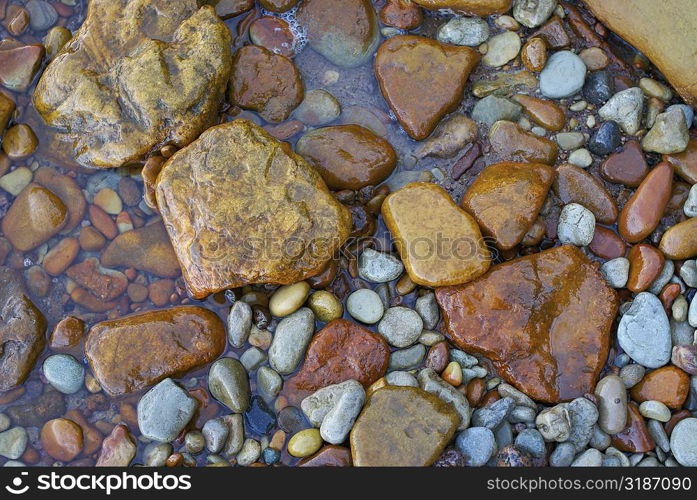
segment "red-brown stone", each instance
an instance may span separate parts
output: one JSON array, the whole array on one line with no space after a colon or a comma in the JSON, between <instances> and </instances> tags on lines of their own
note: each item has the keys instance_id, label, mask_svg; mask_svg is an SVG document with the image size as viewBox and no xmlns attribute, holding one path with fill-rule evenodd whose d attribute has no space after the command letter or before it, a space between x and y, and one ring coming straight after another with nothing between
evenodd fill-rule
<instances>
[{"instance_id":1,"label":"red-brown stone","mask_svg":"<svg viewBox=\"0 0 697 500\"><path fill-rule=\"evenodd\" d=\"M669 163L663 162L655 167L644 179L633 195L623 208L619 219L618 228L621 236L627 241L631 243L639 242L651 234L658 225L662 217L671 196L672 188L673 169Z\"/></svg>"},{"instance_id":2,"label":"red-brown stone","mask_svg":"<svg viewBox=\"0 0 697 500\"><path fill-rule=\"evenodd\" d=\"M632 247L629 252L630 269L629 274L629 278L626 286L631 292L638 293L647 290L651 284L658 276L663 268L665 259L661 251L649 244L639 244Z\"/></svg>"},{"instance_id":3,"label":"red-brown stone","mask_svg":"<svg viewBox=\"0 0 697 500\"><path fill-rule=\"evenodd\" d=\"M602 226L596 225L594 236L589 246L589 248L595 255L608 260L620 257L624 257L626 252L626 248L625 244L619 236L612 230Z\"/></svg>"},{"instance_id":4,"label":"red-brown stone","mask_svg":"<svg viewBox=\"0 0 697 500\"><path fill-rule=\"evenodd\" d=\"M612 446L624 452L633 453L641 453L650 451L655 448L655 443L648 431L645 420L640 413L637 405L633 403L629 403L628 408L628 426L621 432L612 437Z\"/></svg>"},{"instance_id":5,"label":"red-brown stone","mask_svg":"<svg viewBox=\"0 0 697 500\"><path fill-rule=\"evenodd\" d=\"M631 140L626 143L621 151L612 154L601 164L600 171L601 176L606 180L610 182L622 184L631 187L637 187L649 172L648 168L640 143L635 140Z\"/></svg>"}]
</instances>

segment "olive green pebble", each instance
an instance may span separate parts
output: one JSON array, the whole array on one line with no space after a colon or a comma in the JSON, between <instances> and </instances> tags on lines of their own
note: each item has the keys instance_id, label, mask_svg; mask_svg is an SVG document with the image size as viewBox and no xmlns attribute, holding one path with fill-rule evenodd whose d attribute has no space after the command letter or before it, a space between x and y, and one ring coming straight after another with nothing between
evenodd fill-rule
<instances>
[{"instance_id":1,"label":"olive green pebble","mask_svg":"<svg viewBox=\"0 0 697 500\"><path fill-rule=\"evenodd\" d=\"M205 438L201 432L193 430L188 432L185 437L185 445L187 453L195 454L200 453L205 447Z\"/></svg>"},{"instance_id":2,"label":"olive green pebble","mask_svg":"<svg viewBox=\"0 0 697 500\"><path fill-rule=\"evenodd\" d=\"M72 35L70 31L64 27L56 26L49 31L44 39L44 46L46 50L46 54L49 60L53 59L63 47L72 37Z\"/></svg>"},{"instance_id":3,"label":"olive green pebble","mask_svg":"<svg viewBox=\"0 0 697 500\"><path fill-rule=\"evenodd\" d=\"M272 315L278 317L284 317L289 315L298 310L306 301L310 291L310 287L307 282L303 281L294 284L282 286L276 290L269 300L269 308Z\"/></svg>"},{"instance_id":4,"label":"olive green pebble","mask_svg":"<svg viewBox=\"0 0 697 500\"><path fill-rule=\"evenodd\" d=\"M322 322L327 323L335 319L341 318L343 314L343 307L340 301L335 295L328 291L320 290L311 295L308 301L308 305L315 315L318 320Z\"/></svg>"},{"instance_id":5,"label":"olive green pebble","mask_svg":"<svg viewBox=\"0 0 697 500\"><path fill-rule=\"evenodd\" d=\"M322 444L322 439L320 435L320 431L315 428L303 430L292 436L288 443L288 452L293 456L299 458L307 457L317 452L320 448Z\"/></svg>"}]
</instances>

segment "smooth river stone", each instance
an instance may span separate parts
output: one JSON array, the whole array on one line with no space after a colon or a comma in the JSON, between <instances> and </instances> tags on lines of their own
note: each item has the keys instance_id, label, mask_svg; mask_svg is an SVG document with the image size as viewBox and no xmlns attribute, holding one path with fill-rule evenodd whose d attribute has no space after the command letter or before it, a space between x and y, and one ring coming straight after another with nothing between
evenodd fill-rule
<instances>
[{"instance_id":1,"label":"smooth river stone","mask_svg":"<svg viewBox=\"0 0 697 500\"><path fill-rule=\"evenodd\" d=\"M416 387L406 387L386 386L373 393L355 423L350 435L350 443L354 466L429 466L436 460L452 437L460 421L459 417L452 406L434 395Z\"/></svg>"},{"instance_id":2,"label":"smooth river stone","mask_svg":"<svg viewBox=\"0 0 697 500\"><path fill-rule=\"evenodd\" d=\"M672 226L663 234L659 248L667 258L678 260L688 259L697 256L697 218L690 218L673 226Z\"/></svg>"},{"instance_id":3,"label":"smooth river stone","mask_svg":"<svg viewBox=\"0 0 697 500\"><path fill-rule=\"evenodd\" d=\"M230 32L211 6L200 7L196 0L91 0L85 20L73 37L47 67L36 87L33 97L35 107L48 125L56 129L62 141L69 144L79 164L94 167L117 167L142 160L145 155L169 143L183 148L216 122L231 71Z\"/></svg>"},{"instance_id":4,"label":"smooth river stone","mask_svg":"<svg viewBox=\"0 0 697 500\"><path fill-rule=\"evenodd\" d=\"M114 320L98 323L89 330L85 346L85 353L95 376L104 390L113 397L142 389L169 377L179 377L214 360L223 353L226 342L225 326L218 316L210 310L194 306L181 306L167 309L142 312Z\"/></svg>"},{"instance_id":5,"label":"smooth river stone","mask_svg":"<svg viewBox=\"0 0 697 500\"><path fill-rule=\"evenodd\" d=\"M618 209L614 200L607 191L601 181L585 170L570 164L562 164L556 169L557 174L554 184L554 191L564 204L577 203L582 205L593 213L597 221L603 224L613 224L618 216Z\"/></svg>"},{"instance_id":6,"label":"smooth river stone","mask_svg":"<svg viewBox=\"0 0 697 500\"><path fill-rule=\"evenodd\" d=\"M387 40L379 47L375 60L375 71L383 96L408 135L417 140L422 140L429 136L443 116L455 110L463 99L466 81L470 73L476 66L480 59L479 52L468 47L448 45L425 37L410 35L398 35Z\"/></svg>"},{"instance_id":7,"label":"smooth river stone","mask_svg":"<svg viewBox=\"0 0 697 500\"><path fill-rule=\"evenodd\" d=\"M489 138L492 150L504 161L542 163L552 165L557 161L558 147L556 143L544 137L540 137L523 129L515 123L504 120L495 122L489 131Z\"/></svg>"},{"instance_id":8,"label":"smooth river stone","mask_svg":"<svg viewBox=\"0 0 697 500\"><path fill-rule=\"evenodd\" d=\"M487 16L491 14L502 14L507 12L511 9L512 0L412 0L417 4L430 10L435 10L448 9L458 13L479 16Z\"/></svg>"},{"instance_id":9,"label":"smooth river stone","mask_svg":"<svg viewBox=\"0 0 697 500\"><path fill-rule=\"evenodd\" d=\"M685 401L688 395L690 387L690 376L682 370L674 366L665 366L649 372L644 376L642 380L631 389L631 395L632 399L640 403L647 401L660 401L670 408L675 409L679 409Z\"/></svg>"},{"instance_id":10,"label":"smooth river stone","mask_svg":"<svg viewBox=\"0 0 697 500\"><path fill-rule=\"evenodd\" d=\"M486 275L464 286L440 288L435 293L442 310L449 338L459 347L469 352L479 353L491 359L502 377L535 400L551 403L573 399L592 391L608 356L611 328L618 309L618 298L602 276L578 248L571 246L561 246L495 266Z\"/></svg>"},{"instance_id":11,"label":"smooth river stone","mask_svg":"<svg viewBox=\"0 0 697 500\"><path fill-rule=\"evenodd\" d=\"M302 136L296 144L296 152L305 158L311 165L317 169L329 188L335 190L349 189L358 190L369 185L377 185L390 175L397 163L397 156L389 142L358 125L343 125L316 129Z\"/></svg>"},{"instance_id":12,"label":"smooth river stone","mask_svg":"<svg viewBox=\"0 0 697 500\"><path fill-rule=\"evenodd\" d=\"M386 198L382 206L382 212L385 222L393 237L397 248L411 280L420 285L433 287L466 283L480 276L489 268L491 258L476 221L468 214L454 203L446 191L434 184L421 182L409 184Z\"/></svg>"},{"instance_id":13,"label":"smooth river stone","mask_svg":"<svg viewBox=\"0 0 697 500\"><path fill-rule=\"evenodd\" d=\"M366 388L385 374L388 364L390 350L388 345L381 335L375 333L347 320L338 319L329 323L313 337L307 350L304 362L299 372L284 384L284 392L291 402L299 402L310 394L321 388L351 379L358 381Z\"/></svg>"},{"instance_id":14,"label":"smooth river stone","mask_svg":"<svg viewBox=\"0 0 697 500\"><path fill-rule=\"evenodd\" d=\"M658 225L662 217L672 193L672 186L673 170L670 164L662 161L646 176L622 210L619 217L618 228L620 235L629 243L639 242L651 234Z\"/></svg>"},{"instance_id":15,"label":"smooth river stone","mask_svg":"<svg viewBox=\"0 0 697 500\"><path fill-rule=\"evenodd\" d=\"M674 166L675 173L691 184L697 184L697 138L695 139L689 139L687 149L680 153L667 155L663 155L663 160Z\"/></svg>"},{"instance_id":16,"label":"smooth river stone","mask_svg":"<svg viewBox=\"0 0 697 500\"><path fill-rule=\"evenodd\" d=\"M631 140L626 143L621 151L612 154L600 165L600 175L606 180L610 182L623 184L630 187L638 187L649 171L643 151L639 142L635 140Z\"/></svg>"},{"instance_id":17,"label":"smooth river stone","mask_svg":"<svg viewBox=\"0 0 697 500\"><path fill-rule=\"evenodd\" d=\"M546 165L534 163L515 163L505 162L487 166L479 175L463 196L461 206L476 219L484 233L494 237L498 248L505 250L511 249L521 242L535 221L555 177L554 169Z\"/></svg>"},{"instance_id":18,"label":"smooth river stone","mask_svg":"<svg viewBox=\"0 0 697 500\"><path fill-rule=\"evenodd\" d=\"M685 100L693 106L697 105L697 73L685 69L697 66L697 37L685 35L697 33L697 11L692 0L674 0L670 2L659 2L627 0L585 0L586 4L600 21L649 58L666 77Z\"/></svg>"},{"instance_id":19,"label":"smooth river stone","mask_svg":"<svg viewBox=\"0 0 697 500\"><path fill-rule=\"evenodd\" d=\"M253 283L291 284L319 274L350 234L352 225L350 212L333 197L318 173L303 159L259 127L248 121L239 119L207 130L192 144L169 159L162 168L156 189L157 203L182 268L183 276L193 297L200 299L212 293ZM240 244L241 235L247 244Z\"/></svg>"}]
</instances>

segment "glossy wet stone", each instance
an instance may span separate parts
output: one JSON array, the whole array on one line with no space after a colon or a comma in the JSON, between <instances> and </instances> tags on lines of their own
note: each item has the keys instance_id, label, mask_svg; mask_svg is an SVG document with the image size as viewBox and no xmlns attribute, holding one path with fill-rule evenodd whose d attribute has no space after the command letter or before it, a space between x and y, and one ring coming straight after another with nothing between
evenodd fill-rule
<instances>
[{"instance_id":1,"label":"glossy wet stone","mask_svg":"<svg viewBox=\"0 0 697 500\"><path fill-rule=\"evenodd\" d=\"M697 256L697 218L690 218L671 227L663 234L659 248L669 259L688 259Z\"/></svg>"},{"instance_id":2,"label":"glossy wet stone","mask_svg":"<svg viewBox=\"0 0 697 500\"><path fill-rule=\"evenodd\" d=\"M539 72L543 69L547 59L547 45L544 39L540 37L533 37L526 42L521 51L521 60L524 66L529 70L535 72Z\"/></svg>"},{"instance_id":3,"label":"glossy wet stone","mask_svg":"<svg viewBox=\"0 0 697 500\"><path fill-rule=\"evenodd\" d=\"M436 294L442 310L449 337L461 348L480 353L492 359L500 375L527 395L539 401L556 402L581 396L592 389L607 358L611 327L617 311L618 301L614 292L582 253L576 247L562 246L496 266L487 274L465 286L438 288Z\"/></svg>"},{"instance_id":4,"label":"glossy wet stone","mask_svg":"<svg viewBox=\"0 0 697 500\"><path fill-rule=\"evenodd\" d=\"M526 164L505 162L487 166L475 180L464 195L461 203L463 208L475 218L484 233L494 238L497 246L505 250L511 249L521 242L535 221L555 177L554 170L546 165L533 163Z\"/></svg>"},{"instance_id":5,"label":"glossy wet stone","mask_svg":"<svg viewBox=\"0 0 697 500\"><path fill-rule=\"evenodd\" d=\"M326 445L313 455L302 460L298 464L299 467L348 467L352 465L351 454L350 449L342 446Z\"/></svg>"},{"instance_id":6,"label":"glossy wet stone","mask_svg":"<svg viewBox=\"0 0 697 500\"><path fill-rule=\"evenodd\" d=\"M66 462L70 462L80 454L83 446L83 433L80 427L76 423L71 420L63 418L58 418L49 421L41 428L40 439L42 448L54 459Z\"/></svg>"},{"instance_id":7,"label":"glossy wet stone","mask_svg":"<svg viewBox=\"0 0 697 500\"><path fill-rule=\"evenodd\" d=\"M687 147L684 152L666 155L663 155L663 160L674 166L675 173L690 183L693 184L697 183L697 139L689 139Z\"/></svg>"},{"instance_id":8,"label":"glossy wet stone","mask_svg":"<svg viewBox=\"0 0 697 500\"><path fill-rule=\"evenodd\" d=\"M452 437L459 422L459 418L452 406L433 395L417 388L386 386L372 394L350 433L351 452L354 466L427 466L432 464L438 457Z\"/></svg>"},{"instance_id":9,"label":"glossy wet stone","mask_svg":"<svg viewBox=\"0 0 697 500\"><path fill-rule=\"evenodd\" d=\"M626 246L620 237L613 231L602 226L596 225L593 239L589 245L589 249L596 255L605 259L612 259L625 256L626 250Z\"/></svg>"},{"instance_id":10,"label":"glossy wet stone","mask_svg":"<svg viewBox=\"0 0 697 500\"><path fill-rule=\"evenodd\" d=\"M408 273L413 282L428 286L438 286L463 283L470 281L484 273L490 265L490 256L475 220L458 207L443 189L431 183L412 183L387 197L382 206L382 213L386 224L392 234ZM429 211L420 210L425 206L429 206Z\"/></svg>"},{"instance_id":11,"label":"glossy wet stone","mask_svg":"<svg viewBox=\"0 0 697 500\"><path fill-rule=\"evenodd\" d=\"M493 14L501 14L506 12L511 9L512 0L414 0L415 3L430 10L450 9L458 13L470 15L485 16Z\"/></svg>"},{"instance_id":12,"label":"glossy wet stone","mask_svg":"<svg viewBox=\"0 0 697 500\"><path fill-rule=\"evenodd\" d=\"M117 167L139 159L167 142L183 147L216 121L219 106L223 99L231 67L229 31L210 6L199 7L195 0L180 0L153 3L145 0L130 1L126 6L107 0L98 0L90 3L86 19L64 50L62 57L56 57L45 70L34 94L34 105L48 125L57 129L57 136L71 148L77 161L83 165L97 167ZM152 16L156 16L161 22L152 22Z\"/></svg>"},{"instance_id":13,"label":"glossy wet stone","mask_svg":"<svg viewBox=\"0 0 697 500\"><path fill-rule=\"evenodd\" d=\"M178 377L195 368L203 366L222 354L226 341L225 326L216 314L207 309L191 306L182 306L163 310L138 313L115 320L99 323L90 328L85 347L85 353L95 376L104 390L114 397L147 387L167 377ZM143 349L142 345L147 345L149 349Z\"/></svg>"},{"instance_id":14,"label":"glossy wet stone","mask_svg":"<svg viewBox=\"0 0 697 500\"><path fill-rule=\"evenodd\" d=\"M620 145L621 137L621 133L619 125L612 121L607 121L602 123L598 129L591 137L588 144L588 149L593 153L600 156L604 156L610 154Z\"/></svg>"},{"instance_id":15,"label":"glossy wet stone","mask_svg":"<svg viewBox=\"0 0 697 500\"><path fill-rule=\"evenodd\" d=\"M660 273L663 268L665 259L662 253L654 247L648 244L639 244L632 247L629 252L630 268L629 279L626 286L631 292L638 293L647 290Z\"/></svg>"},{"instance_id":16,"label":"glossy wet stone","mask_svg":"<svg viewBox=\"0 0 697 500\"><path fill-rule=\"evenodd\" d=\"M639 142L635 140L629 140L624 146L622 150L611 155L600 165L600 173L603 178L610 182L622 184L631 187L638 187L649 171L648 166Z\"/></svg>"},{"instance_id":17,"label":"glossy wet stone","mask_svg":"<svg viewBox=\"0 0 697 500\"><path fill-rule=\"evenodd\" d=\"M523 106L526 113L533 122L551 131L560 131L564 126L566 117L564 113L553 101L540 99L521 94L514 96L514 100Z\"/></svg>"},{"instance_id":18,"label":"glossy wet stone","mask_svg":"<svg viewBox=\"0 0 697 500\"><path fill-rule=\"evenodd\" d=\"M616 203L599 180L585 170L576 166L568 164L561 164L556 170L557 174L554 183L554 191L564 204L577 203L582 205L593 213L597 221L603 224L613 224L618 216L618 209Z\"/></svg>"},{"instance_id":19,"label":"glossy wet stone","mask_svg":"<svg viewBox=\"0 0 697 500\"><path fill-rule=\"evenodd\" d=\"M365 388L384 375L388 364L389 348L383 337L347 320L339 319L331 322L313 337L307 350L303 364L297 374L285 382L283 392L291 402L299 402L306 396L323 387L353 379L359 381Z\"/></svg>"},{"instance_id":20,"label":"glossy wet stone","mask_svg":"<svg viewBox=\"0 0 697 500\"><path fill-rule=\"evenodd\" d=\"M647 452L651 450L655 447L655 443L649 433L644 419L639 412L638 407L635 403L629 403L628 408L628 426L621 432L612 436L612 446L622 451L632 453L638 453Z\"/></svg>"},{"instance_id":21,"label":"glossy wet stone","mask_svg":"<svg viewBox=\"0 0 697 500\"><path fill-rule=\"evenodd\" d=\"M683 404L687 397L689 390L690 378L685 372L674 366L665 366L652 371L646 374L642 380L631 389L631 395L632 399L640 403L646 401L660 401L670 408L675 409L679 409Z\"/></svg>"},{"instance_id":22,"label":"glossy wet stone","mask_svg":"<svg viewBox=\"0 0 697 500\"><path fill-rule=\"evenodd\" d=\"M0 391L7 391L21 385L28 376L45 345L44 338L47 322L43 314L30 299L20 272L6 267L0 267L0 319L0 353Z\"/></svg>"},{"instance_id":23,"label":"glossy wet stone","mask_svg":"<svg viewBox=\"0 0 697 500\"><path fill-rule=\"evenodd\" d=\"M260 396L254 396L251 400L249 409L244 413L245 427L247 429L252 433L260 436L267 435L276 424L276 419L273 412Z\"/></svg>"},{"instance_id":24,"label":"glossy wet stone","mask_svg":"<svg viewBox=\"0 0 697 500\"><path fill-rule=\"evenodd\" d=\"M601 106L611 98L614 92L614 83L609 72L607 71L596 71L588 74L583 89L583 97L589 102L595 105Z\"/></svg>"},{"instance_id":25,"label":"glossy wet stone","mask_svg":"<svg viewBox=\"0 0 697 500\"><path fill-rule=\"evenodd\" d=\"M194 297L201 298L211 293L251 283L268 283L291 284L320 273L350 233L351 219L348 210L334 199L317 172L299 156L286 151L283 145L260 128L245 120L237 120L208 130L189 147L175 155L166 163L159 177L156 195L162 216L173 243L188 287ZM290 237L303 244L302 253L282 251L284 243ZM238 234L244 234L248 241L269 242L249 249L237 243ZM267 165L266 169L255 168L260 164ZM250 251L256 257L250 260Z\"/></svg>"},{"instance_id":26,"label":"glossy wet stone","mask_svg":"<svg viewBox=\"0 0 697 500\"><path fill-rule=\"evenodd\" d=\"M257 112L264 119L271 122L280 122L288 118L290 114L302 101L304 94L304 90L299 71L289 59L281 55L275 54L263 47L255 46L247 46L239 49L233 56L231 80L229 92L229 98L231 102L245 109L250 109Z\"/></svg>"},{"instance_id":27,"label":"glossy wet stone","mask_svg":"<svg viewBox=\"0 0 697 500\"><path fill-rule=\"evenodd\" d=\"M383 96L406 132L414 139L419 140L425 139L434 129L442 117L456 108L462 99L467 78L480 59L479 53L468 47L448 45L424 37L409 35L398 35L387 40L379 47L375 60L375 71Z\"/></svg>"},{"instance_id":28,"label":"glossy wet stone","mask_svg":"<svg viewBox=\"0 0 697 500\"><path fill-rule=\"evenodd\" d=\"M377 185L388 177L396 165L397 159L395 151L387 141L364 128L357 125L343 125L316 129L302 136L297 142L296 151L317 169L329 188L333 190L349 189L357 190L369 185Z\"/></svg>"},{"instance_id":29,"label":"glossy wet stone","mask_svg":"<svg viewBox=\"0 0 697 500\"><path fill-rule=\"evenodd\" d=\"M24 92L31 84L41 64L45 52L42 45L34 44L10 48L0 51L0 84L10 90L18 92Z\"/></svg>"},{"instance_id":30,"label":"glossy wet stone","mask_svg":"<svg viewBox=\"0 0 697 500\"><path fill-rule=\"evenodd\" d=\"M628 202L624 206L621 212L618 225L619 232L625 240L631 243L639 242L648 236L658 226L671 195L673 169L668 163L662 162L649 172Z\"/></svg>"},{"instance_id":31,"label":"glossy wet stone","mask_svg":"<svg viewBox=\"0 0 697 500\"><path fill-rule=\"evenodd\" d=\"M502 120L495 123L489 131L489 139L491 147L500 158L507 161L541 163L550 165L554 164L557 158L558 150L557 144L546 138L538 136L524 130L518 124L508 121Z\"/></svg>"}]
</instances>

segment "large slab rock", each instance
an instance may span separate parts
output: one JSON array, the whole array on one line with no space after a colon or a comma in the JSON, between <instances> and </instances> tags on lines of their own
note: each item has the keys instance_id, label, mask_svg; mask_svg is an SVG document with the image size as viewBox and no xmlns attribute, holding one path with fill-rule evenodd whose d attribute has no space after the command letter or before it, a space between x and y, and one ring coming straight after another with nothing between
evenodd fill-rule
<instances>
[{"instance_id":1,"label":"large slab rock","mask_svg":"<svg viewBox=\"0 0 697 500\"><path fill-rule=\"evenodd\" d=\"M6 267L0 267L0 391L7 391L21 385L27 377L45 346L45 332L47 325L45 317L29 298L20 272Z\"/></svg>"},{"instance_id":2,"label":"large slab rock","mask_svg":"<svg viewBox=\"0 0 697 500\"><path fill-rule=\"evenodd\" d=\"M383 43L378 50L375 61L375 71L383 96L406 132L414 139L422 140L429 136L444 115L455 110L462 100L467 79L470 73L479 62L480 56L478 52L468 47L444 44L432 39L411 35L400 35L391 38Z\"/></svg>"},{"instance_id":3,"label":"large slab rock","mask_svg":"<svg viewBox=\"0 0 697 500\"><path fill-rule=\"evenodd\" d=\"M586 4L600 21L643 53L655 64L685 100L693 106L697 105L697 73L689 69L697 66L697 12L693 0L674 0L667 2L624 0L585 0Z\"/></svg>"},{"instance_id":4,"label":"large slab rock","mask_svg":"<svg viewBox=\"0 0 697 500\"><path fill-rule=\"evenodd\" d=\"M608 356L611 328L618 310L618 298L597 270L577 247L561 246L499 265L480 278L466 285L438 289L435 294L443 312L448 335L455 344L469 352L481 353L492 360L500 375L533 399L551 403L573 399L593 390L599 374Z\"/></svg>"},{"instance_id":5,"label":"large slab rock","mask_svg":"<svg viewBox=\"0 0 697 500\"><path fill-rule=\"evenodd\" d=\"M193 144L171 157L162 168L156 189L158 206L182 268L182 272L191 294L196 298L202 298L211 293L252 283L295 283L319 273L350 234L351 218L348 210L332 196L318 173L304 160L259 127L246 120L236 120L207 130Z\"/></svg>"},{"instance_id":6,"label":"large slab rock","mask_svg":"<svg viewBox=\"0 0 697 500\"><path fill-rule=\"evenodd\" d=\"M453 407L436 396L418 388L408 387L386 386L373 393L356 422L350 434L351 451L354 466L429 466L435 461L452 437L459 423L459 418Z\"/></svg>"},{"instance_id":7,"label":"large slab rock","mask_svg":"<svg viewBox=\"0 0 697 500\"><path fill-rule=\"evenodd\" d=\"M139 390L154 384L168 377L179 377L214 360L223 353L226 342L225 326L216 314L209 310L194 306L181 306L168 309L142 312L114 320L98 323L89 330L85 346L85 353L95 376L108 394L115 396Z\"/></svg>"},{"instance_id":8,"label":"large slab rock","mask_svg":"<svg viewBox=\"0 0 697 500\"><path fill-rule=\"evenodd\" d=\"M71 144L78 164L95 167L117 167L139 160L149 152L169 143L183 148L214 123L225 92L231 69L229 30L210 6L199 8L196 0L94 0L89 3L87 16L82 26L45 70L34 93L34 104L46 123L58 130L64 141Z\"/></svg>"}]
</instances>

